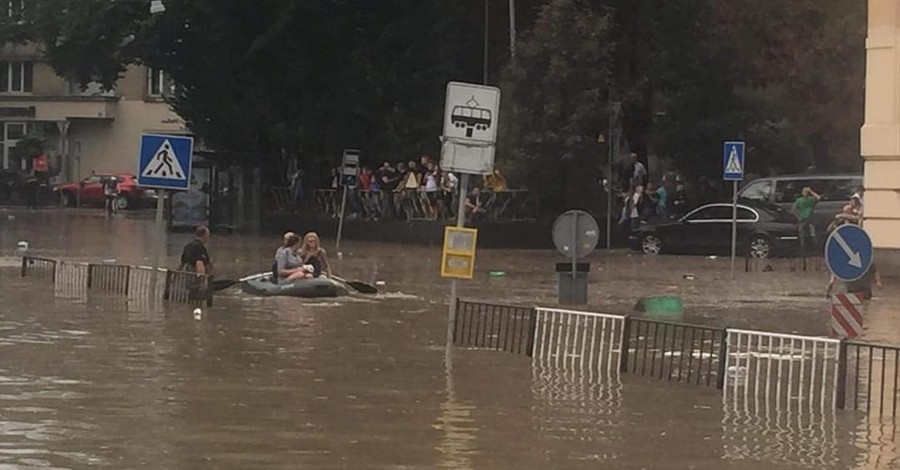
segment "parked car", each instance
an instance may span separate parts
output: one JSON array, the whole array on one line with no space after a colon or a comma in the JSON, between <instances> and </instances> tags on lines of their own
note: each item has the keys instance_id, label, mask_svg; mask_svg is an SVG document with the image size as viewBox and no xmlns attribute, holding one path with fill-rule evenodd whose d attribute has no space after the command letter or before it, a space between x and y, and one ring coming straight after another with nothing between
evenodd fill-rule
<instances>
[{"instance_id":1,"label":"parked car","mask_svg":"<svg viewBox=\"0 0 900 470\"><path fill-rule=\"evenodd\" d=\"M630 237L632 248L649 255L665 253L730 254L732 231L733 205L728 203L715 203L700 206L677 220L643 226ZM745 200L738 204L737 217L738 234L737 239L738 254L760 258L767 258L779 255L789 255L800 250L796 216L774 205Z\"/></svg>"},{"instance_id":2,"label":"parked car","mask_svg":"<svg viewBox=\"0 0 900 470\"><path fill-rule=\"evenodd\" d=\"M760 178L752 181L743 187L739 192L739 198L775 204L785 210L790 211L804 187L810 187L823 198L816 205L812 220L817 230L820 243L824 242L825 230L835 215L841 212L843 207L859 187L863 185L863 175L844 174L842 175L790 175Z\"/></svg>"},{"instance_id":3,"label":"parked car","mask_svg":"<svg viewBox=\"0 0 900 470\"><path fill-rule=\"evenodd\" d=\"M118 210L146 208L156 199L155 191L138 187L136 176L129 174L96 174L83 179L78 183L72 182L62 184L53 189L59 194L61 204L65 207L75 207L79 200L81 205L100 206L105 205L104 184L114 177L118 181L117 186L119 194L115 202Z\"/></svg>"}]
</instances>

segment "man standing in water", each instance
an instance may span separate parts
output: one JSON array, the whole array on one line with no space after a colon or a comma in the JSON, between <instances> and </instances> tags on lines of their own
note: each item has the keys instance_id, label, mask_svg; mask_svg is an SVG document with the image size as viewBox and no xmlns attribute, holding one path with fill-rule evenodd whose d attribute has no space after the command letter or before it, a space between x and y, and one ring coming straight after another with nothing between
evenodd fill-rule
<instances>
[{"instance_id":1,"label":"man standing in water","mask_svg":"<svg viewBox=\"0 0 900 470\"><path fill-rule=\"evenodd\" d=\"M205 226L200 226L196 228L194 235L196 238L184 247L181 257L181 263L182 269L190 272L197 273L199 282L195 285L191 286L192 295L203 294L203 298L207 298L206 294L208 291L210 275L212 270L210 258L207 247L211 237L209 229Z\"/></svg>"}]
</instances>

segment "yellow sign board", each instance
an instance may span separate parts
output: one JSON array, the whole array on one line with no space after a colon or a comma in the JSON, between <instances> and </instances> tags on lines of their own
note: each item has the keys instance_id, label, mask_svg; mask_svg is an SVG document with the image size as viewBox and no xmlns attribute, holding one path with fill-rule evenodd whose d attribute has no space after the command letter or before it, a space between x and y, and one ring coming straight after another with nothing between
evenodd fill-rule
<instances>
[{"instance_id":1,"label":"yellow sign board","mask_svg":"<svg viewBox=\"0 0 900 470\"><path fill-rule=\"evenodd\" d=\"M475 257L477 238L477 230L473 229L453 227L448 226L445 230L445 235L442 254L441 272L441 276L447 278L472 279L474 274Z\"/></svg>"}]
</instances>

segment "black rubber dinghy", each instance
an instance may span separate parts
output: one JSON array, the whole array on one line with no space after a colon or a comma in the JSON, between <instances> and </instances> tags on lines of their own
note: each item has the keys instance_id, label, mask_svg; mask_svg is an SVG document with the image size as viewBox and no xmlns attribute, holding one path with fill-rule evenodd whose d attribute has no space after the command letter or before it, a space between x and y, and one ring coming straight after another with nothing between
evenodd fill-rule
<instances>
[{"instance_id":1,"label":"black rubber dinghy","mask_svg":"<svg viewBox=\"0 0 900 470\"><path fill-rule=\"evenodd\" d=\"M273 283L270 275L256 279L252 279L242 282L241 286L243 292L259 296L287 296L307 298L319 298L336 297L348 295L348 289L344 284L325 277L298 280L287 283Z\"/></svg>"}]
</instances>

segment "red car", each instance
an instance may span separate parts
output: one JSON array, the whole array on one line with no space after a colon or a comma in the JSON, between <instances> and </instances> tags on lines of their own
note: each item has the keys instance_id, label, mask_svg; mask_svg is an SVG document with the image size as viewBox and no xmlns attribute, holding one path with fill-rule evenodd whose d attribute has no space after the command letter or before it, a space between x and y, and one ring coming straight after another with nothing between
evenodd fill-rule
<instances>
[{"instance_id":1,"label":"red car","mask_svg":"<svg viewBox=\"0 0 900 470\"><path fill-rule=\"evenodd\" d=\"M118 194L116 201L116 207L120 210L141 208L148 206L150 201L156 199L156 193L152 190L141 188L137 183L136 177L131 174L94 174L77 183L72 182L59 185L53 190L58 192L61 203L64 207L75 207L80 201L80 205L105 206L105 196L103 187L109 180L114 178L117 182Z\"/></svg>"}]
</instances>

